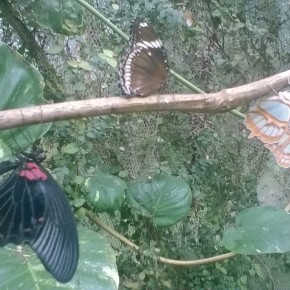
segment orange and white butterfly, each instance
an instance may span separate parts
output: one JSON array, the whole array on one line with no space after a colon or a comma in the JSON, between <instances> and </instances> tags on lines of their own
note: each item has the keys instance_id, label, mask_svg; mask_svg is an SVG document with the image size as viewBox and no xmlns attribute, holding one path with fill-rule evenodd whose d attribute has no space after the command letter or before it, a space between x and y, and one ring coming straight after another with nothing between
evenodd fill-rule
<instances>
[{"instance_id":1,"label":"orange and white butterfly","mask_svg":"<svg viewBox=\"0 0 290 290\"><path fill-rule=\"evenodd\" d=\"M274 155L279 166L286 168L290 167L290 91L279 92L278 95L265 98L258 102L256 106L250 109L244 121L245 124L251 132L248 138L256 137L262 141L266 148L270 149L273 155Z\"/></svg>"}]
</instances>

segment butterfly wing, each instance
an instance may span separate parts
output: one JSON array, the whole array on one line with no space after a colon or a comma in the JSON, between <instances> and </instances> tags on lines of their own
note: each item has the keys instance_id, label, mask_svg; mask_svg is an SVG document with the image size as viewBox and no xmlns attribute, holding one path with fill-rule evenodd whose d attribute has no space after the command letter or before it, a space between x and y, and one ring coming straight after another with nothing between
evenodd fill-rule
<instances>
[{"instance_id":1,"label":"butterfly wing","mask_svg":"<svg viewBox=\"0 0 290 290\"><path fill-rule=\"evenodd\" d=\"M287 133L285 133L282 137L278 143L272 144L264 144L266 148L270 149L275 158L278 165L284 168L290 168L290 135Z\"/></svg>"},{"instance_id":2,"label":"butterfly wing","mask_svg":"<svg viewBox=\"0 0 290 290\"><path fill-rule=\"evenodd\" d=\"M131 33L129 49L122 62L121 63L119 71L121 89L124 94L129 95L147 96L167 86L169 69L167 57L163 44L154 30L144 19L137 18L131 25Z\"/></svg>"},{"instance_id":3,"label":"butterfly wing","mask_svg":"<svg viewBox=\"0 0 290 290\"><path fill-rule=\"evenodd\" d=\"M257 106L250 110L247 115L244 122L249 130L251 130L250 138L255 136L256 137L265 143L271 144L279 141L282 136L287 129L288 131L290 116L290 108L289 104L285 102L284 94L282 95L280 94L286 92L281 92L278 96L274 96L264 99L257 104Z\"/></svg>"},{"instance_id":4,"label":"butterfly wing","mask_svg":"<svg viewBox=\"0 0 290 290\"><path fill-rule=\"evenodd\" d=\"M279 92L279 95L266 98L259 102L256 107L250 110L246 117L244 122L248 128L251 131L250 138L255 136L263 142L266 148L270 149L275 158L278 165L284 168L290 168L290 128L289 124L290 120L290 92L285 91L283 92Z\"/></svg>"},{"instance_id":5,"label":"butterfly wing","mask_svg":"<svg viewBox=\"0 0 290 290\"><path fill-rule=\"evenodd\" d=\"M72 279L77 267L79 256L79 248L78 235L75 221L69 202L65 196L63 191L59 185L44 168L39 166L40 170L47 176L47 180L28 183L33 192L44 195L46 207L46 221L43 227L39 229L37 233L33 239L28 242L34 251L35 251L45 267L58 281L65 283Z\"/></svg>"},{"instance_id":6,"label":"butterfly wing","mask_svg":"<svg viewBox=\"0 0 290 290\"><path fill-rule=\"evenodd\" d=\"M43 226L45 213L45 202L43 196L39 195L32 195L29 187L25 179L20 177L19 173L22 167L17 167L12 173L0 186L0 245L1 247L9 243L13 243L17 245L28 241L36 234L37 230Z\"/></svg>"},{"instance_id":7,"label":"butterfly wing","mask_svg":"<svg viewBox=\"0 0 290 290\"><path fill-rule=\"evenodd\" d=\"M77 267L79 255L79 249L78 236L73 214L68 201L59 185L44 168L32 162L28 162L23 165L18 166L8 178L0 186L0 246L10 243L19 244L27 242L36 253L45 267L53 276L58 281L64 283L68 282L73 276Z\"/></svg>"}]
</instances>

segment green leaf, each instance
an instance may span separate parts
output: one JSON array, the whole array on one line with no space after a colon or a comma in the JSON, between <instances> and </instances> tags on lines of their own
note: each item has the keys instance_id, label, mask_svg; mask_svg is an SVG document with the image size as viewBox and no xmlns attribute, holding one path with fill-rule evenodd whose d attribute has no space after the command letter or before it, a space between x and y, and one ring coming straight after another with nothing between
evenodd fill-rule
<instances>
[{"instance_id":1,"label":"green leaf","mask_svg":"<svg viewBox=\"0 0 290 290\"><path fill-rule=\"evenodd\" d=\"M1 92L0 105L0 110L23 107L27 107L33 104L42 104L44 100L43 95L44 82L43 78L36 68L28 63L22 56L5 44L0 42L0 88Z\"/></svg>"},{"instance_id":2,"label":"green leaf","mask_svg":"<svg viewBox=\"0 0 290 290\"><path fill-rule=\"evenodd\" d=\"M116 265L114 252L105 237L100 234L79 226L80 254L80 258L77 270L75 275L69 283L63 284L58 283L45 269L36 255L28 246L24 246L21 252L17 249L15 245L9 244L5 247L0 249L0 289L11 290L17 289L26 290L34 290L39 289L43 290L72 289L80 290L82 289L103 290L107 289L112 290L118 289L119 282L119 278Z\"/></svg>"},{"instance_id":3,"label":"green leaf","mask_svg":"<svg viewBox=\"0 0 290 290\"><path fill-rule=\"evenodd\" d=\"M151 179L153 180L147 180L134 183L129 186L127 192L127 199L134 212L153 219L154 223L158 226L163 227L174 225L185 217L190 209L192 198L192 193L187 183L180 179L165 175L157 175Z\"/></svg>"},{"instance_id":4,"label":"green leaf","mask_svg":"<svg viewBox=\"0 0 290 290\"><path fill-rule=\"evenodd\" d=\"M229 228L224 234L222 242L226 248L236 253L250 255L254 255L264 253L280 253L290 251L290 229L289 225L290 221L290 215L283 210L272 207L254 207L242 211L237 217L236 222L237 226L234 228Z\"/></svg>"},{"instance_id":5,"label":"green leaf","mask_svg":"<svg viewBox=\"0 0 290 290\"><path fill-rule=\"evenodd\" d=\"M138 276L140 280L144 280L146 276L147 275L143 272L140 272Z\"/></svg>"},{"instance_id":6,"label":"green leaf","mask_svg":"<svg viewBox=\"0 0 290 290\"><path fill-rule=\"evenodd\" d=\"M101 59L106 61L111 67L115 68L117 65L117 60L112 56L114 56L114 52L109 50L105 50L104 48L103 53L98 53L98 57Z\"/></svg>"},{"instance_id":7,"label":"green leaf","mask_svg":"<svg viewBox=\"0 0 290 290\"><path fill-rule=\"evenodd\" d=\"M97 54L100 59L106 60L107 58L105 54L103 53L99 53Z\"/></svg>"},{"instance_id":8,"label":"green leaf","mask_svg":"<svg viewBox=\"0 0 290 290\"><path fill-rule=\"evenodd\" d=\"M74 68L78 68L78 61L73 59L71 60L67 60L67 64L72 67Z\"/></svg>"},{"instance_id":9,"label":"green leaf","mask_svg":"<svg viewBox=\"0 0 290 290\"><path fill-rule=\"evenodd\" d=\"M118 209L122 204L124 200L125 196L125 192L126 184L119 178L109 174L101 173L87 179L85 183L87 189L87 193L86 198L92 205L95 209L101 212L105 211L108 212L112 212Z\"/></svg>"},{"instance_id":10,"label":"green leaf","mask_svg":"<svg viewBox=\"0 0 290 290\"><path fill-rule=\"evenodd\" d=\"M117 65L117 60L113 58L106 58L106 62L112 67L115 68Z\"/></svg>"},{"instance_id":11,"label":"green leaf","mask_svg":"<svg viewBox=\"0 0 290 290\"><path fill-rule=\"evenodd\" d=\"M120 171L118 175L120 176L118 177L124 178L128 177L128 171L127 170L123 170L121 171Z\"/></svg>"},{"instance_id":12,"label":"green leaf","mask_svg":"<svg viewBox=\"0 0 290 290\"><path fill-rule=\"evenodd\" d=\"M91 65L86 61L82 60L81 60L78 65L80 69L81 67L82 69L91 71L92 69Z\"/></svg>"},{"instance_id":13,"label":"green leaf","mask_svg":"<svg viewBox=\"0 0 290 290\"><path fill-rule=\"evenodd\" d=\"M242 283L246 285L247 281L247 276L243 275L242 275L240 279Z\"/></svg>"},{"instance_id":14,"label":"green leaf","mask_svg":"<svg viewBox=\"0 0 290 290\"><path fill-rule=\"evenodd\" d=\"M105 56L112 58L114 56L114 52L113 51L104 49L103 52Z\"/></svg>"},{"instance_id":15,"label":"green leaf","mask_svg":"<svg viewBox=\"0 0 290 290\"><path fill-rule=\"evenodd\" d=\"M43 104L44 100L43 95L44 82L42 77L35 67L31 65L19 54L5 44L0 42L0 88L1 92L0 105L0 110L26 107ZM10 155L11 152L18 153L25 150L38 139L47 132L51 124L42 124L38 125L28 126L15 129L3 130L0 131L0 150L6 157Z\"/></svg>"},{"instance_id":16,"label":"green leaf","mask_svg":"<svg viewBox=\"0 0 290 290\"><path fill-rule=\"evenodd\" d=\"M14 153L10 150L12 149L6 144L7 143L3 141L5 140L0 139L0 160L3 160L7 157L12 155Z\"/></svg>"},{"instance_id":17,"label":"green leaf","mask_svg":"<svg viewBox=\"0 0 290 290\"><path fill-rule=\"evenodd\" d=\"M82 176L77 175L74 179L74 183L79 184L79 185L83 183L84 179L84 177Z\"/></svg>"},{"instance_id":18,"label":"green leaf","mask_svg":"<svg viewBox=\"0 0 290 290\"><path fill-rule=\"evenodd\" d=\"M79 149L78 145L74 142L70 143L67 145L63 147L62 147L61 151L64 153L70 154L74 154L78 152L79 150Z\"/></svg>"},{"instance_id":19,"label":"green leaf","mask_svg":"<svg viewBox=\"0 0 290 290\"><path fill-rule=\"evenodd\" d=\"M70 60L69 61L68 59L67 64L70 66L74 68L80 68L82 69L91 71L92 69L91 65L86 61L82 60L78 61L73 59Z\"/></svg>"},{"instance_id":20,"label":"green leaf","mask_svg":"<svg viewBox=\"0 0 290 290\"><path fill-rule=\"evenodd\" d=\"M116 4L112 4L112 8L115 10L118 10L119 8L120 7Z\"/></svg>"},{"instance_id":21,"label":"green leaf","mask_svg":"<svg viewBox=\"0 0 290 290\"><path fill-rule=\"evenodd\" d=\"M78 209L76 213L77 219L81 221L85 221L84 220L86 216L86 212L84 208L82 207Z\"/></svg>"},{"instance_id":22,"label":"green leaf","mask_svg":"<svg viewBox=\"0 0 290 290\"><path fill-rule=\"evenodd\" d=\"M72 202L75 207L79 207L83 206L86 200L83 198L76 198L78 199L74 199L73 202Z\"/></svg>"}]
</instances>

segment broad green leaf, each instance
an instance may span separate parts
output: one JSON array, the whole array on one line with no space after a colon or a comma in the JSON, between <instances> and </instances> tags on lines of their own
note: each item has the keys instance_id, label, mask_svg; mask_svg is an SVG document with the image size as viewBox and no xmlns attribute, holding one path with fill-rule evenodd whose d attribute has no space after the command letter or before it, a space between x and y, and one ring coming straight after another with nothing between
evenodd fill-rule
<instances>
[{"instance_id":1,"label":"broad green leaf","mask_svg":"<svg viewBox=\"0 0 290 290\"><path fill-rule=\"evenodd\" d=\"M106 58L107 63L112 67L115 68L117 65L117 60L114 58Z\"/></svg>"},{"instance_id":2,"label":"broad green leaf","mask_svg":"<svg viewBox=\"0 0 290 290\"><path fill-rule=\"evenodd\" d=\"M117 66L117 62L116 58L113 57L114 53L111 51L107 50L103 50L104 53L98 53L98 57L101 59L106 61L111 67L115 68Z\"/></svg>"},{"instance_id":3,"label":"broad green leaf","mask_svg":"<svg viewBox=\"0 0 290 290\"><path fill-rule=\"evenodd\" d=\"M182 180L175 177L164 175L157 175L150 180L140 181L132 184L128 187L127 194L128 202L135 213L152 218L154 223L158 226L163 227L174 225L185 217L190 209L192 198L192 193L187 183Z\"/></svg>"},{"instance_id":4,"label":"broad green leaf","mask_svg":"<svg viewBox=\"0 0 290 290\"><path fill-rule=\"evenodd\" d=\"M84 208L82 207L80 208L76 211L76 215L79 221L82 221L80 222L84 221L84 220L86 216L86 212Z\"/></svg>"},{"instance_id":5,"label":"broad green leaf","mask_svg":"<svg viewBox=\"0 0 290 290\"><path fill-rule=\"evenodd\" d=\"M264 253L280 253L290 251L290 215L283 210L273 207L254 207L242 211L237 217L236 222L236 227L229 228L224 234L222 242L227 249L240 254L253 255Z\"/></svg>"},{"instance_id":6,"label":"broad green leaf","mask_svg":"<svg viewBox=\"0 0 290 290\"><path fill-rule=\"evenodd\" d=\"M104 53L99 53L97 54L100 59L106 60L107 57L106 56Z\"/></svg>"},{"instance_id":7,"label":"broad green leaf","mask_svg":"<svg viewBox=\"0 0 290 290\"><path fill-rule=\"evenodd\" d=\"M78 199L74 199L72 202L72 203L75 207L79 207L83 206L86 200L83 198L76 198Z\"/></svg>"},{"instance_id":8,"label":"broad green leaf","mask_svg":"<svg viewBox=\"0 0 290 290\"><path fill-rule=\"evenodd\" d=\"M123 170L121 171L120 171L118 175L120 176L118 177L124 178L128 177L128 171L127 170Z\"/></svg>"},{"instance_id":9,"label":"broad green leaf","mask_svg":"<svg viewBox=\"0 0 290 290\"><path fill-rule=\"evenodd\" d=\"M81 184L83 183L84 179L84 177L82 176L77 175L74 179L74 181L75 183L80 185Z\"/></svg>"},{"instance_id":10,"label":"broad green leaf","mask_svg":"<svg viewBox=\"0 0 290 290\"><path fill-rule=\"evenodd\" d=\"M67 60L67 64L72 67L74 68L78 68L78 61L73 59L71 60Z\"/></svg>"},{"instance_id":11,"label":"broad green leaf","mask_svg":"<svg viewBox=\"0 0 290 290\"><path fill-rule=\"evenodd\" d=\"M76 125L79 130L85 130L87 122L82 119L76 119L75 121L74 119L74 124Z\"/></svg>"},{"instance_id":12,"label":"broad green leaf","mask_svg":"<svg viewBox=\"0 0 290 290\"><path fill-rule=\"evenodd\" d=\"M87 179L85 183L87 191L86 198L92 205L95 209L101 212L105 211L108 212L112 212L118 209L122 204L125 198L125 194L126 184L119 178L109 174L101 173Z\"/></svg>"},{"instance_id":13,"label":"broad green leaf","mask_svg":"<svg viewBox=\"0 0 290 290\"><path fill-rule=\"evenodd\" d=\"M3 160L7 157L12 155L13 153L9 145L7 145L5 141L1 139L0 140L0 160Z\"/></svg>"},{"instance_id":14,"label":"broad green leaf","mask_svg":"<svg viewBox=\"0 0 290 290\"><path fill-rule=\"evenodd\" d=\"M83 68L82 69L91 71L92 69L91 65L86 61L82 60L81 60L78 65L79 68Z\"/></svg>"},{"instance_id":15,"label":"broad green leaf","mask_svg":"<svg viewBox=\"0 0 290 290\"><path fill-rule=\"evenodd\" d=\"M113 51L104 49L103 51L104 55L106 55L108 57L112 58L114 56L114 52Z\"/></svg>"},{"instance_id":16,"label":"broad green leaf","mask_svg":"<svg viewBox=\"0 0 290 290\"><path fill-rule=\"evenodd\" d=\"M58 283L45 269L36 255L28 246L24 246L20 252L15 245L9 244L3 248L0 248L0 289L11 290L19 289L24 290L51 290L64 289L87 290L113 290L118 289L119 282L119 278L116 265L114 252L105 237L100 234L79 226L80 254L80 258L77 270L75 275L71 281L65 284Z\"/></svg>"},{"instance_id":17,"label":"broad green leaf","mask_svg":"<svg viewBox=\"0 0 290 290\"><path fill-rule=\"evenodd\" d=\"M44 82L43 78L36 68L28 63L22 56L5 44L0 42L0 92L1 90L0 107L1 110L29 106L32 104L40 104L44 101L42 93L44 86Z\"/></svg>"},{"instance_id":18,"label":"broad green leaf","mask_svg":"<svg viewBox=\"0 0 290 290\"><path fill-rule=\"evenodd\" d=\"M118 10L119 8L120 7L116 4L112 4L112 8L115 10Z\"/></svg>"},{"instance_id":19,"label":"broad green leaf","mask_svg":"<svg viewBox=\"0 0 290 290\"><path fill-rule=\"evenodd\" d=\"M33 2L30 6L30 13L27 14L27 18L35 22L41 27L48 29L54 32L59 33L66 35L72 35L81 33L83 29L83 12L84 10L81 5L73 1L69 0L61 0L63 1L55 0L39 0Z\"/></svg>"},{"instance_id":20,"label":"broad green leaf","mask_svg":"<svg viewBox=\"0 0 290 290\"><path fill-rule=\"evenodd\" d=\"M70 66L74 68L82 69L87 70L92 70L92 68L90 64L86 61L82 60L78 61L73 59L72 60L68 60L67 63Z\"/></svg>"},{"instance_id":21,"label":"broad green leaf","mask_svg":"<svg viewBox=\"0 0 290 290\"><path fill-rule=\"evenodd\" d=\"M78 145L74 142L67 144L66 146L62 147L61 151L63 152L61 153L73 154L77 153L79 150L79 149Z\"/></svg>"},{"instance_id":22,"label":"broad green leaf","mask_svg":"<svg viewBox=\"0 0 290 290\"><path fill-rule=\"evenodd\" d=\"M39 105L44 103L43 93L44 83L43 79L40 73L19 54L5 44L0 42L0 88L1 92L0 105L0 110L27 107L35 105ZM5 151L4 155L7 157L11 152L18 153L25 150L45 133L49 128L51 124L39 124L41 125L36 125L0 131L0 151Z\"/></svg>"}]
</instances>

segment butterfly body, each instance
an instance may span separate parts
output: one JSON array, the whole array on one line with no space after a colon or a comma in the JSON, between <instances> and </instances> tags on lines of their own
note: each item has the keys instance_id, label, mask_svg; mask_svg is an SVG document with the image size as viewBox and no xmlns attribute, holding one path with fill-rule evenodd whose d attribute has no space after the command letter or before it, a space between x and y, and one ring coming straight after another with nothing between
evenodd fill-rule
<instances>
[{"instance_id":1,"label":"butterfly body","mask_svg":"<svg viewBox=\"0 0 290 290\"><path fill-rule=\"evenodd\" d=\"M275 157L277 162L281 167L288 168L290 167L290 92L284 91L275 96L268 97L259 101L257 105L248 112L244 122L249 130L252 130L249 138L256 137L262 141L266 148L270 149Z\"/></svg>"},{"instance_id":2,"label":"butterfly body","mask_svg":"<svg viewBox=\"0 0 290 290\"><path fill-rule=\"evenodd\" d=\"M11 163L10 169L14 168L13 172L0 185L0 247L10 243L19 244L28 243L36 253L47 270L52 274L54 278L63 283L68 282L73 276L77 267L79 255L79 251L78 236L73 214L68 201L59 185L46 170L34 160L27 160L22 158L19 162Z\"/></svg>"},{"instance_id":3,"label":"butterfly body","mask_svg":"<svg viewBox=\"0 0 290 290\"><path fill-rule=\"evenodd\" d=\"M163 44L154 30L144 19L137 18L131 25L131 34L129 48L127 53L121 62L119 70L120 84L123 94L133 96L142 96L144 97L162 89L167 85L168 79L169 69L166 51L165 50Z\"/></svg>"}]
</instances>

